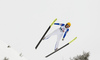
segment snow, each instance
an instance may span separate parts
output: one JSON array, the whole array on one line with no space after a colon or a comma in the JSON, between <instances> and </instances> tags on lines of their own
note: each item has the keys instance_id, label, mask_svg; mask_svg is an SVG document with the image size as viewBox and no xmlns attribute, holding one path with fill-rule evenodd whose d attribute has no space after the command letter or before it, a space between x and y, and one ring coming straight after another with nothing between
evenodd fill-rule
<instances>
[{"instance_id":1,"label":"snow","mask_svg":"<svg viewBox=\"0 0 100 60\"><path fill-rule=\"evenodd\" d=\"M10 47L8 49L8 45L0 40L0 60L4 60L2 59L7 58L9 60L28 60L24 57L21 57L20 54Z\"/></svg>"}]
</instances>

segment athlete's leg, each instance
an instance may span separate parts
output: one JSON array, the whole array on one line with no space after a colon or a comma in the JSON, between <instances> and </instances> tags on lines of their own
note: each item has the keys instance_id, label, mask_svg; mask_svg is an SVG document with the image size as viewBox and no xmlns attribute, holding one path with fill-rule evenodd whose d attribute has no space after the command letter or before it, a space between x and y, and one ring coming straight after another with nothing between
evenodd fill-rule
<instances>
[{"instance_id":1,"label":"athlete's leg","mask_svg":"<svg viewBox=\"0 0 100 60\"><path fill-rule=\"evenodd\" d=\"M57 40L55 46L55 50L57 50L59 45L60 40L63 34L63 33L57 35Z\"/></svg>"},{"instance_id":2,"label":"athlete's leg","mask_svg":"<svg viewBox=\"0 0 100 60\"><path fill-rule=\"evenodd\" d=\"M53 35L56 35L58 32L59 34L58 29L57 29L51 33L43 38L43 40L45 40L49 38Z\"/></svg>"}]
</instances>

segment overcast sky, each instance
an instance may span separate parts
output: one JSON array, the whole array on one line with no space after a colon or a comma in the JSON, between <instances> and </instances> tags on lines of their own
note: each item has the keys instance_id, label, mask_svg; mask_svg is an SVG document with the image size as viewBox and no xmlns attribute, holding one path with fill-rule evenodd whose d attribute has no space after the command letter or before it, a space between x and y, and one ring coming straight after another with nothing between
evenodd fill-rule
<instances>
[{"instance_id":1,"label":"overcast sky","mask_svg":"<svg viewBox=\"0 0 100 60\"><path fill-rule=\"evenodd\" d=\"M99 24L100 18L100 0L0 0L0 40L1 40L12 46L16 51L21 52L23 53L24 57L25 57L30 60L35 60L33 59L40 60L67 60L79 54L81 54L84 52L82 51L89 52L90 52L90 56L89 59L92 60L99 60L100 48L100 37L99 39L100 33L100 28L99 30L100 22ZM38 48L39 49L35 50L35 47L38 42L48 27L56 17L57 19L58 20L56 22L60 23L64 23L71 22L71 24L72 24L68 33L64 41L60 41L59 46L60 47L64 45L70 41L75 37L77 37L77 39L72 43L68 46L58 52L47 58L44 57L54 50L54 46L56 41L56 36L52 36L50 39L43 41L42 42ZM48 34L52 32L56 29L60 27L61 26L55 26L54 24L48 33Z\"/></svg>"}]
</instances>

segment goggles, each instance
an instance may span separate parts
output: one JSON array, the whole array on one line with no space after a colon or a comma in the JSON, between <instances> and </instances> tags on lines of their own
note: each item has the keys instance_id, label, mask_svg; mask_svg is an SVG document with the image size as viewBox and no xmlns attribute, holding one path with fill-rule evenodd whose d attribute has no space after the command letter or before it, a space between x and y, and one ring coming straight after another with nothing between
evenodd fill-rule
<instances>
[{"instance_id":1,"label":"goggles","mask_svg":"<svg viewBox=\"0 0 100 60\"><path fill-rule=\"evenodd\" d=\"M71 26L67 25L65 26L69 26L69 27Z\"/></svg>"}]
</instances>

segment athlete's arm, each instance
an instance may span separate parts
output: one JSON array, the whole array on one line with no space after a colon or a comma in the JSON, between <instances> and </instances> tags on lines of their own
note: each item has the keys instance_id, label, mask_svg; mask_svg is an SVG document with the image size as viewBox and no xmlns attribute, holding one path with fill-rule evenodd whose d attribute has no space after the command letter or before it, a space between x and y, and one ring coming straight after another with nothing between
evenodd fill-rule
<instances>
[{"instance_id":1,"label":"athlete's arm","mask_svg":"<svg viewBox=\"0 0 100 60\"><path fill-rule=\"evenodd\" d=\"M64 26L66 24L60 23L54 23L54 25L59 25Z\"/></svg>"},{"instance_id":2,"label":"athlete's arm","mask_svg":"<svg viewBox=\"0 0 100 60\"><path fill-rule=\"evenodd\" d=\"M64 40L65 37L69 30L68 28L66 31L67 32L65 32L62 40Z\"/></svg>"}]
</instances>

